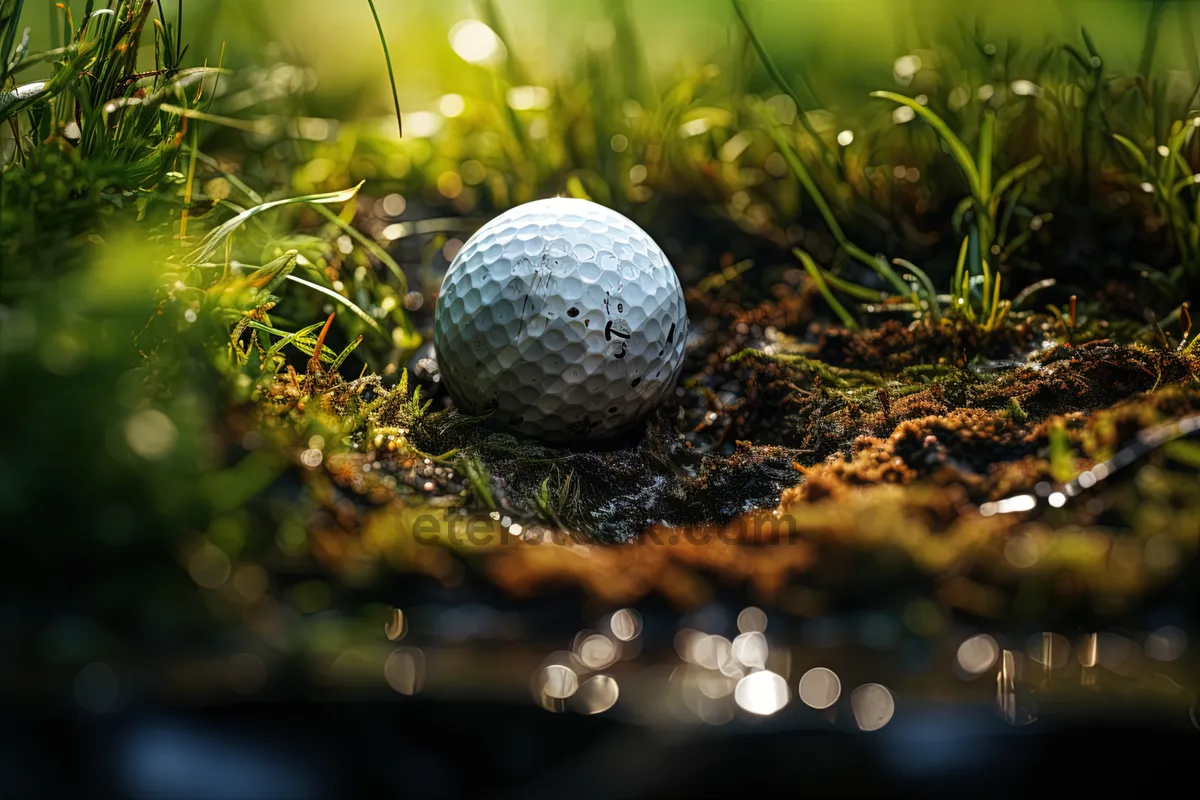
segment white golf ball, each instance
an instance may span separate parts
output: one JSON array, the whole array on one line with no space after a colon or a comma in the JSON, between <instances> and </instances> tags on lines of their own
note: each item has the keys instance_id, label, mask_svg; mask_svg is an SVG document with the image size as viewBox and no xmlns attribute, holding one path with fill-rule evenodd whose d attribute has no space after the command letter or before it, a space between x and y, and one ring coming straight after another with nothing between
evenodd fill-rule
<instances>
[{"instance_id":1,"label":"white golf ball","mask_svg":"<svg viewBox=\"0 0 1200 800\"><path fill-rule=\"evenodd\" d=\"M682 288L670 263L656 243L638 225L611 209L581 199L553 198L523 204L489 221L466 242L450 265L437 300L433 337L442 378L456 404L468 414L486 414L498 425L528 435L556 441L601 436L629 427L672 391L682 366L687 320Z\"/></svg>"}]
</instances>

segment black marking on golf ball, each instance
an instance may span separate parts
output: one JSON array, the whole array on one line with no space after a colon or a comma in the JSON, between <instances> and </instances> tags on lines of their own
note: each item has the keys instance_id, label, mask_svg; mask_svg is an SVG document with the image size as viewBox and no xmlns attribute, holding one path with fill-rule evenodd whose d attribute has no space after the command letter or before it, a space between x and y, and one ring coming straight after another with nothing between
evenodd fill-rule
<instances>
[{"instance_id":1,"label":"black marking on golf ball","mask_svg":"<svg viewBox=\"0 0 1200 800\"><path fill-rule=\"evenodd\" d=\"M613 336L615 336L627 340L631 338L631 334L626 332L621 331L614 328L612 319L606 323L605 332L606 341L611 341Z\"/></svg>"},{"instance_id":2,"label":"black marking on golf ball","mask_svg":"<svg viewBox=\"0 0 1200 800\"><path fill-rule=\"evenodd\" d=\"M669 344L673 343L673 339L676 327L676 323L672 323L668 335L667 339L667 343Z\"/></svg>"},{"instance_id":3,"label":"black marking on golf ball","mask_svg":"<svg viewBox=\"0 0 1200 800\"><path fill-rule=\"evenodd\" d=\"M521 312L521 318L518 330L518 335L523 334L525 325L527 308L530 300L530 293L527 292L523 300Z\"/></svg>"},{"instance_id":4,"label":"black marking on golf ball","mask_svg":"<svg viewBox=\"0 0 1200 800\"><path fill-rule=\"evenodd\" d=\"M614 354L616 359L622 359L626 356L627 352L627 346L625 342L621 342L620 346L620 350Z\"/></svg>"},{"instance_id":5,"label":"black marking on golf ball","mask_svg":"<svg viewBox=\"0 0 1200 800\"><path fill-rule=\"evenodd\" d=\"M578 316L580 312L578 308L573 307L568 310L568 316L573 318Z\"/></svg>"},{"instance_id":6,"label":"black marking on golf ball","mask_svg":"<svg viewBox=\"0 0 1200 800\"><path fill-rule=\"evenodd\" d=\"M634 378L631 383L631 388L636 388L640 383L642 379L639 376L638 378Z\"/></svg>"},{"instance_id":7,"label":"black marking on golf ball","mask_svg":"<svg viewBox=\"0 0 1200 800\"><path fill-rule=\"evenodd\" d=\"M533 271L532 279L522 301L521 318L518 330L518 335L524 333L526 324L530 311L529 307L531 300L537 301L539 298L539 283L541 283L540 289L542 296L550 291L551 275L552 267L548 263L548 254L543 251L538 265ZM532 312L537 313L536 306ZM556 260L553 265L558 265Z\"/></svg>"},{"instance_id":8,"label":"black marking on golf ball","mask_svg":"<svg viewBox=\"0 0 1200 800\"><path fill-rule=\"evenodd\" d=\"M622 313L624 312L624 308L623 303L618 302L617 309L618 313Z\"/></svg>"}]
</instances>

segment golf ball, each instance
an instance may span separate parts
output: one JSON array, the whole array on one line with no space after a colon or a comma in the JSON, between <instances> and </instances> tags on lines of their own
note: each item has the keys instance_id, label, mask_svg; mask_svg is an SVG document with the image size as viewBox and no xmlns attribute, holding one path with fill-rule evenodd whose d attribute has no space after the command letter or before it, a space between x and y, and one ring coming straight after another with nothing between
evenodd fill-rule
<instances>
[{"instance_id":1,"label":"golf ball","mask_svg":"<svg viewBox=\"0 0 1200 800\"><path fill-rule=\"evenodd\" d=\"M442 380L460 409L472 414L490 413L494 424L527 435L558 441L607 435L630 426L671 392L681 370L687 329L685 304L679 280L662 250L641 228L616 211L582 199L552 198L517 206L485 224L461 247L444 278L435 311L434 340Z\"/></svg>"}]
</instances>

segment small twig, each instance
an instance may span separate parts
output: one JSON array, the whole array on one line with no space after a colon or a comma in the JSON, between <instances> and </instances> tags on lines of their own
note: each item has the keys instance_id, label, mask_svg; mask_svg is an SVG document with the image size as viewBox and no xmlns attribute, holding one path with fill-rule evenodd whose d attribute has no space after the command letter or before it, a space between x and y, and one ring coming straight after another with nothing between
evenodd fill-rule
<instances>
[{"instance_id":1,"label":"small twig","mask_svg":"<svg viewBox=\"0 0 1200 800\"><path fill-rule=\"evenodd\" d=\"M1073 335L1075 331L1077 323L1077 295L1070 295L1069 306L1069 314L1068 323L1067 342L1068 346L1073 345Z\"/></svg>"},{"instance_id":2,"label":"small twig","mask_svg":"<svg viewBox=\"0 0 1200 800\"><path fill-rule=\"evenodd\" d=\"M1170 349L1170 345L1169 340L1159 324L1157 317L1153 310L1147 309L1146 315L1153 328L1163 345L1164 349Z\"/></svg>"},{"instance_id":3,"label":"small twig","mask_svg":"<svg viewBox=\"0 0 1200 800\"><path fill-rule=\"evenodd\" d=\"M881 387L877 392L877 397L881 405L884 415L886 421L890 421L891 415L891 400L890 395L886 388Z\"/></svg>"}]
</instances>

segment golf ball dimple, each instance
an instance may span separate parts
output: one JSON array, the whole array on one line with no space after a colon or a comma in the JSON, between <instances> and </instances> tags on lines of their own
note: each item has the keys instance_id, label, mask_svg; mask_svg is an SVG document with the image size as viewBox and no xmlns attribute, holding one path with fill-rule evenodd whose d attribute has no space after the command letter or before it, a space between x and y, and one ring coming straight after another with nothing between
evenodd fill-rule
<instances>
[{"instance_id":1,"label":"golf ball dimple","mask_svg":"<svg viewBox=\"0 0 1200 800\"><path fill-rule=\"evenodd\" d=\"M682 365L688 323L682 289L672 266L656 243L631 220L604 206L580 199L552 198L520 205L491 220L469 239L454 258L443 281L435 312L434 340L441 377L458 407L470 414L490 414L495 424L525 434L556 441L603 436L629 427L664 398L676 384Z\"/></svg>"}]
</instances>

